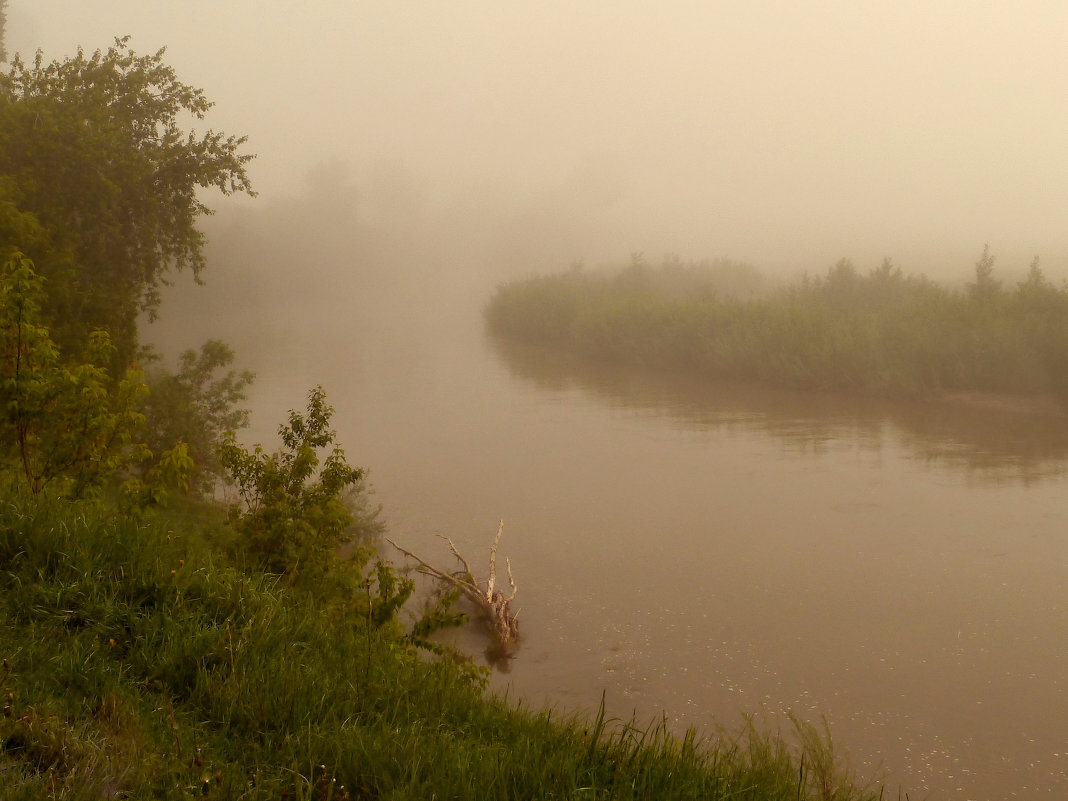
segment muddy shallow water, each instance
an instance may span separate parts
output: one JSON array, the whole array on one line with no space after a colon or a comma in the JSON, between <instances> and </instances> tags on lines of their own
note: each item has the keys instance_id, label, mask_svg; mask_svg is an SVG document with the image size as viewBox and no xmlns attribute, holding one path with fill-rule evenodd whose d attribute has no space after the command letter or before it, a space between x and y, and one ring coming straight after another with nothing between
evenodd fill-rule
<instances>
[{"instance_id":1,"label":"muddy shallow water","mask_svg":"<svg viewBox=\"0 0 1068 801\"><path fill-rule=\"evenodd\" d=\"M737 727L744 714L767 716L774 727L787 709L816 722L823 718L861 776L884 775L890 799L901 789L914 799L1068 798L1068 427L1064 418L973 405L903 403L769 391L640 372L591 367L491 342L469 309L435 327L395 317L371 321L334 347L322 349L323 332L293 335L258 367L253 438L269 442L286 409L301 405L307 387L322 382L337 409L336 428L351 460L368 468L394 539L425 557L447 564L447 547L436 535L450 535L478 570L501 517L506 521L501 553L513 561L525 640L508 673L494 675L494 686L518 697L567 709L595 707L604 691L610 713L644 722L665 713L677 727ZM474 632L461 639L476 652L483 643Z\"/></svg>"}]
</instances>

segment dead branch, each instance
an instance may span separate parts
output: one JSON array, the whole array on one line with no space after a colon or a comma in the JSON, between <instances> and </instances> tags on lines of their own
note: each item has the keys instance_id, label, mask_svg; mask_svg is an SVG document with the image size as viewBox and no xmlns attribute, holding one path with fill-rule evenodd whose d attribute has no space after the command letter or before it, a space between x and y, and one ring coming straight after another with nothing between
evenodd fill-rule
<instances>
[{"instance_id":1,"label":"dead branch","mask_svg":"<svg viewBox=\"0 0 1068 801\"><path fill-rule=\"evenodd\" d=\"M448 573L431 565L413 553L401 547L387 537L387 541L396 549L419 564L418 571L456 588L480 609L490 626L499 646L506 648L518 641L518 627L517 614L511 611L510 606L517 593L517 586L512 575L510 561L506 559L506 563L511 592L507 598L496 586L496 556L503 529L502 519L490 550L489 573L485 590L481 589L475 580L469 565L450 538L441 537L448 542L450 550L463 567L462 571Z\"/></svg>"}]
</instances>

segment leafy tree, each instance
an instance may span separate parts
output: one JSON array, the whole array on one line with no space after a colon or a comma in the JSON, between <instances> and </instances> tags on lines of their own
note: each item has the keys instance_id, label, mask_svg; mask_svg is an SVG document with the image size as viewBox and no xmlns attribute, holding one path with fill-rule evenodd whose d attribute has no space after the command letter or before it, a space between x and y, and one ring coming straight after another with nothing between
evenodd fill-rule
<instances>
[{"instance_id":1,"label":"leafy tree","mask_svg":"<svg viewBox=\"0 0 1068 801\"><path fill-rule=\"evenodd\" d=\"M1016 297L1026 311L1034 311L1061 310L1064 306L1065 295L1049 282L1041 268L1039 257L1035 256L1031 263L1025 280L1017 284Z\"/></svg>"},{"instance_id":2,"label":"leafy tree","mask_svg":"<svg viewBox=\"0 0 1068 801\"><path fill-rule=\"evenodd\" d=\"M989 245L985 245L982 253L975 266L975 281L968 285L969 295L974 300L982 302L992 301L1001 292L1001 283L993 277L995 258L990 252Z\"/></svg>"},{"instance_id":3,"label":"leafy tree","mask_svg":"<svg viewBox=\"0 0 1068 801\"><path fill-rule=\"evenodd\" d=\"M130 369L122 379L113 382L105 366L111 361L114 349L107 333L98 329L90 334L85 350L90 360L65 366L60 359L60 351L39 319L44 285L31 260L17 252L5 261L0 272L0 398L3 420L0 436L35 495L56 478L68 480L75 495L111 476L123 466L143 455L143 449L133 446L132 434L144 419L137 408L147 390L138 369Z\"/></svg>"},{"instance_id":4,"label":"leafy tree","mask_svg":"<svg viewBox=\"0 0 1068 801\"><path fill-rule=\"evenodd\" d=\"M288 576L292 582L299 577L316 577L325 574L335 562L339 549L352 541L354 516L342 499L347 489L360 486L365 472L349 465L341 448L333 444L335 432L328 427L334 410L327 403L323 389L318 387L309 392L306 415L291 410L288 423L279 427L283 449L268 456L258 444L251 453L238 445L233 434L229 434L219 453L220 462L237 485L246 509L237 515L235 524L249 550L267 570ZM319 451L331 448L320 468Z\"/></svg>"},{"instance_id":5,"label":"leafy tree","mask_svg":"<svg viewBox=\"0 0 1068 801\"><path fill-rule=\"evenodd\" d=\"M60 347L72 354L83 345L86 332L106 327L117 349L113 367L129 363L137 349L136 319L142 310L155 314L161 288L171 270L189 269L198 280L205 263L203 252L204 237L197 227L198 218L212 211L198 198L198 188L216 188L224 194L252 192L245 166L253 156L239 152L246 138L183 130L178 121L184 117L203 118L212 105L200 89L183 84L163 61L164 49L147 56L136 55L124 37L107 50L46 63L40 50L30 64L15 55L8 73L0 76L0 250L21 247L51 281L44 314Z\"/></svg>"},{"instance_id":6,"label":"leafy tree","mask_svg":"<svg viewBox=\"0 0 1068 801\"><path fill-rule=\"evenodd\" d=\"M254 379L253 372L227 369L233 362L234 355L230 347L218 340L209 340L197 351L190 349L180 354L178 372L172 373L161 369L149 371L148 384L151 391L144 405L146 421L143 431L145 443L155 453L161 453L182 442L187 445L187 455L193 464L188 477L188 489L198 494L209 493L224 472L218 458L218 450L228 434L248 426L249 411L239 406L246 400L246 389Z\"/></svg>"}]
</instances>

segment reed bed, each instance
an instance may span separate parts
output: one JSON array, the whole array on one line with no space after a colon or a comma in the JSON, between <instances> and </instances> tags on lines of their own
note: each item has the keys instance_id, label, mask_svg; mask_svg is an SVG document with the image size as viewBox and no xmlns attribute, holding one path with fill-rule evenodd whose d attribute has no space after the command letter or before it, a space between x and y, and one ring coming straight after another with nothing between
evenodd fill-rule
<instances>
[{"instance_id":1,"label":"reed bed","mask_svg":"<svg viewBox=\"0 0 1068 801\"><path fill-rule=\"evenodd\" d=\"M993 258L985 251L976 266L975 281L955 290L903 272L887 262L864 274L844 259L819 277L806 277L787 286L768 288L755 281L739 284L736 264L682 265L672 260L656 268L639 261L619 272L577 270L514 282L499 287L484 311L489 330L499 337L547 346L585 358L793 388L890 396L924 397L959 392L1049 394L1068 399L1068 288L1047 282L1036 260L1024 280L1007 287L993 276Z\"/></svg>"}]
</instances>

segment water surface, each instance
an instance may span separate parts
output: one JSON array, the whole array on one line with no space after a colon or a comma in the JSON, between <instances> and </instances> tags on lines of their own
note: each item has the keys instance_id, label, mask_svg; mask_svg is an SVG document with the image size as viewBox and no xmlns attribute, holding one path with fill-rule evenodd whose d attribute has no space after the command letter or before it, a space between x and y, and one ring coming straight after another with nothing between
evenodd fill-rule
<instances>
[{"instance_id":1,"label":"water surface","mask_svg":"<svg viewBox=\"0 0 1068 801\"><path fill-rule=\"evenodd\" d=\"M589 365L496 344L483 334L476 309L442 303L436 314L366 316L343 331L309 328L286 338L259 366L254 437L272 443L274 427L314 383L323 383L337 411L338 434L353 462L368 466L393 537L428 560L448 564L447 546L434 535L449 535L479 570L500 518L506 521L501 550L514 564L525 644L495 686L537 704L592 709L605 691L610 713L645 722L665 713L677 727L736 727L744 714L766 716L774 727L786 710L828 725L862 777L882 772L892 799L899 785L914 799L1068 798L1068 645L1066 486L1068 427L1064 418L948 404L903 403L765 390ZM472 633L462 640L477 653L482 641Z\"/></svg>"}]
</instances>

